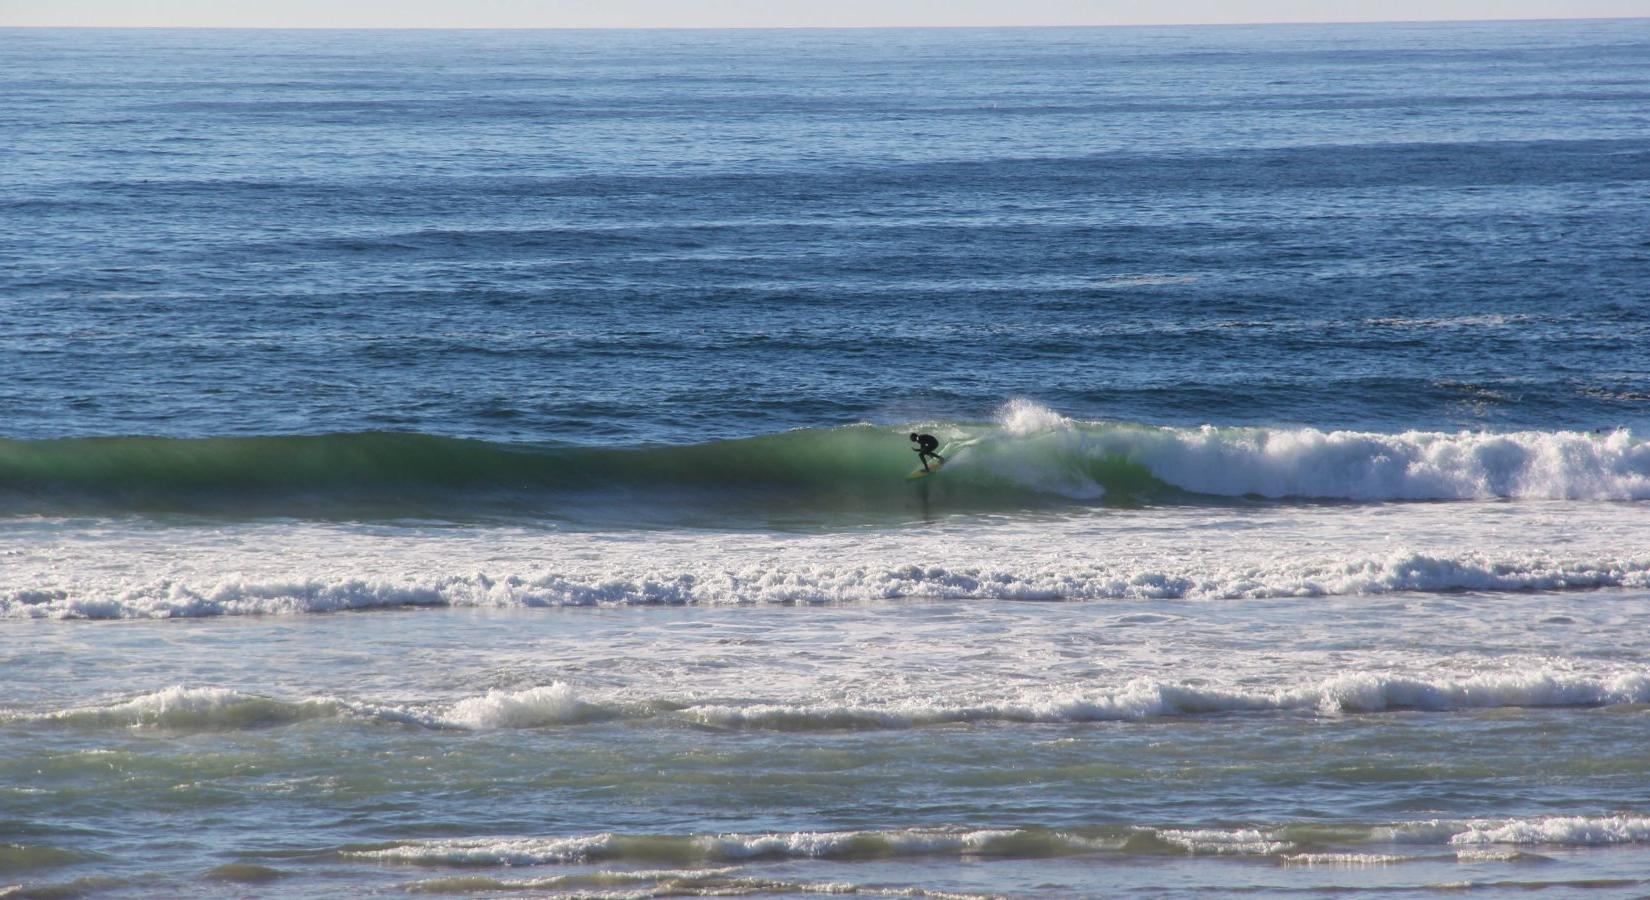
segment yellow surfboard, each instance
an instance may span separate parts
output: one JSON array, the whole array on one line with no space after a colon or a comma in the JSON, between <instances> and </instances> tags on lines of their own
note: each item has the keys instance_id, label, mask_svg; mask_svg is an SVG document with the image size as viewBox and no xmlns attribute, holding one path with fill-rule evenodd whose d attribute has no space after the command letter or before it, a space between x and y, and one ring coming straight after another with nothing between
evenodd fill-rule
<instances>
[{"instance_id":1,"label":"yellow surfboard","mask_svg":"<svg viewBox=\"0 0 1650 900\"><path fill-rule=\"evenodd\" d=\"M937 460L929 462L928 469L920 468L912 472L907 476L909 480L915 480L924 478L936 473L943 467L944 463Z\"/></svg>"}]
</instances>

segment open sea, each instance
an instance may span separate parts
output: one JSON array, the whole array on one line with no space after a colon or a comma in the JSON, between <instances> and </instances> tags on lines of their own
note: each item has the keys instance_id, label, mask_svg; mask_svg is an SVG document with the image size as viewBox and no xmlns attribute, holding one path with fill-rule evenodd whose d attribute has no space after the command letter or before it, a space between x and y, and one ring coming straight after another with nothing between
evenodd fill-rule
<instances>
[{"instance_id":1,"label":"open sea","mask_svg":"<svg viewBox=\"0 0 1650 900\"><path fill-rule=\"evenodd\" d=\"M932 897L1253 896L1650 895L1650 20L1507 23L1096 29L769 31L430 31L0 30L0 897ZM935 434L948 465L918 481L908 432Z\"/></svg>"}]
</instances>

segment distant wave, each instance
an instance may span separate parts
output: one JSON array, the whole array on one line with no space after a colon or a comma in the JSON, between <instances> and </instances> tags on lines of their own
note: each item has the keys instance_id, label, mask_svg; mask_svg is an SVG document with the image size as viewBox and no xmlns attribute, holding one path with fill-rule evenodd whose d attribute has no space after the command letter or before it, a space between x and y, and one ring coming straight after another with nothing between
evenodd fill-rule
<instances>
[{"instance_id":1,"label":"distant wave","mask_svg":"<svg viewBox=\"0 0 1650 900\"><path fill-rule=\"evenodd\" d=\"M641 520L666 509L809 509L897 513L911 510L917 496L943 510L990 511L1044 504L1252 497L1363 501L1525 499L1640 500L1650 498L1650 444L1628 432L1376 433L1254 428L1174 428L1071 420L1032 403L1009 403L994 422L888 427L860 425L682 446L614 448L502 444L416 434L376 433L240 438L86 438L33 441L0 440L0 512L29 515L68 512L189 511L289 515L369 515L510 510L576 517L603 504L587 502L593 491L622 495L625 507ZM918 487L903 480L915 464L903 437L913 426L937 434L950 461L943 476Z\"/></svg>"},{"instance_id":2,"label":"distant wave","mask_svg":"<svg viewBox=\"0 0 1650 900\"><path fill-rule=\"evenodd\" d=\"M1632 671L1587 674L1533 669L1456 678L1400 676L1382 672L1355 672L1271 688L1198 686L1140 678L1113 685L1076 685L1017 690L998 696L949 693L867 703L785 703L654 697L588 695L563 682L517 690L495 690L455 701L376 703L321 697L281 700L222 688L177 686L104 704L41 712L0 711L0 721L25 721L79 728L157 728L175 730L239 730L275 727L307 720L346 717L439 730L483 730L577 726L614 720L679 722L715 728L775 731L845 731L902 729L971 723L1063 724L1141 720L1232 713L1296 712L1332 716L1406 710L1444 711L1499 708L1600 707L1650 703L1650 672Z\"/></svg>"},{"instance_id":3,"label":"distant wave","mask_svg":"<svg viewBox=\"0 0 1650 900\"><path fill-rule=\"evenodd\" d=\"M1556 558L1536 551L1494 558L1471 552L1441 557L1399 550L1384 556L1232 563L1224 568L1172 563L1073 559L1068 565L1015 567L1013 563L948 568L934 565L868 565L862 561L786 563L764 560L739 568L715 567L674 570L642 565L628 573L602 570L527 575L470 572L438 576L310 578L258 581L227 574L219 580L196 583L170 579L108 585L85 584L0 587L0 617L79 619L199 618L232 615L289 615L407 607L521 608L583 606L870 602L901 598L1057 601L1186 599L1209 600L1368 595L1407 591L1552 591L1650 587L1650 555Z\"/></svg>"}]
</instances>

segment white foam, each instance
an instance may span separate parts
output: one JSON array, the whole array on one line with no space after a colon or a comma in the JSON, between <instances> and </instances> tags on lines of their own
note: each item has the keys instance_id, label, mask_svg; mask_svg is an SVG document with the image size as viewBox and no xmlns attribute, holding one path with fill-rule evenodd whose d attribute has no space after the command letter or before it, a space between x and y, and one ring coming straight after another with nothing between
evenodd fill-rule
<instances>
[{"instance_id":1,"label":"white foam","mask_svg":"<svg viewBox=\"0 0 1650 900\"><path fill-rule=\"evenodd\" d=\"M698 704L674 713L700 724L722 727L791 730L919 727L940 724L993 721L1047 723L1123 721L1217 713L1294 710L1333 715L1382 712L1399 709L1436 710L1560 707L1650 703L1650 673L1637 672L1591 675L1537 670L1476 675L1458 679L1408 677L1372 672L1346 673L1311 684L1267 689L1193 686L1137 677L1116 688L1051 687L1027 690L1012 698L990 698L967 692L953 699L907 698L879 704Z\"/></svg>"},{"instance_id":2,"label":"white foam","mask_svg":"<svg viewBox=\"0 0 1650 900\"><path fill-rule=\"evenodd\" d=\"M678 720L711 727L784 731L894 729L977 722L1045 724L1124 721L1225 713L1295 711L1326 715L1377 713L1396 709L1435 710L1593 706L1650 703L1650 672L1578 673L1536 669L1431 679L1374 672L1351 672L1300 685L1256 686L1191 685L1135 676L1115 686L1058 684L1012 690L938 685L885 694L873 701L825 703L799 699L733 703L700 690L693 695L641 694L633 690L587 695L564 681L515 691L497 690L451 702L349 701L331 698L273 699L220 688L175 686L107 704L38 713L0 713L0 721L22 719L104 727L246 728L345 715L439 729L486 730L570 726L616 718ZM912 832L899 840L962 840L956 835ZM833 835L790 835L793 840L834 841L844 836ZM969 841L1002 836L979 831Z\"/></svg>"},{"instance_id":3,"label":"white foam","mask_svg":"<svg viewBox=\"0 0 1650 900\"><path fill-rule=\"evenodd\" d=\"M1163 829L1155 832L1157 837L1169 843L1179 845L1194 855L1273 855L1294 847L1291 842L1276 839L1269 833L1253 829L1222 830L1218 829Z\"/></svg>"},{"instance_id":4,"label":"white foam","mask_svg":"<svg viewBox=\"0 0 1650 900\"><path fill-rule=\"evenodd\" d=\"M1626 815L1596 817L1574 816L1468 820L1431 820L1403 823L1376 829L1374 835L1377 839L1400 843L1440 844L1461 847L1504 844L1517 845L1595 846L1650 843L1650 818Z\"/></svg>"},{"instance_id":5,"label":"white foam","mask_svg":"<svg viewBox=\"0 0 1650 900\"><path fill-rule=\"evenodd\" d=\"M218 687L192 687L176 685L107 704L79 707L42 713L0 713L0 721L8 718L87 726L198 728L226 728L257 727L336 715L341 707L330 699L318 698L289 703Z\"/></svg>"},{"instance_id":6,"label":"white foam","mask_svg":"<svg viewBox=\"0 0 1650 900\"><path fill-rule=\"evenodd\" d=\"M1460 849L1456 851L1457 861L1464 863L1544 861L1549 858L1527 852L1513 849L1498 848L1496 849Z\"/></svg>"},{"instance_id":7,"label":"white foam","mask_svg":"<svg viewBox=\"0 0 1650 900\"><path fill-rule=\"evenodd\" d=\"M1650 500L1650 442L1635 439L1625 428L1609 432L1407 432L1393 434L1296 428L1175 428L1074 421L1028 401L1014 401L999 412L996 428L958 436L953 471L966 474L973 466L1035 490L1047 489L1071 496L1075 478L1097 489L1092 466L1111 459L1143 465L1157 479L1184 490L1211 495L1342 499L1362 501L1524 499Z\"/></svg>"},{"instance_id":8,"label":"white foam","mask_svg":"<svg viewBox=\"0 0 1650 900\"><path fill-rule=\"evenodd\" d=\"M409 892L472 895L505 892L553 892L553 896L567 896L590 900L643 900L663 896L726 896L811 894L933 898L937 900L989 900L999 895L962 894L918 888L889 888L841 882L797 882L739 874L740 868L733 867L708 869L608 871L530 878L507 879L482 876L438 878L412 882L402 887ZM633 884L637 889L623 890Z\"/></svg>"},{"instance_id":9,"label":"white foam","mask_svg":"<svg viewBox=\"0 0 1650 900\"><path fill-rule=\"evenodd\" d=\"M1327 712L1374 712L1397 708L1439 710L1508 707L1521 708L1612 705L1650 702L1650 676L1642 672L1625 672L1603 677L1543 671L1527 671L1480 675L1458 680L1391 677L1372 673L1356 673L1332 678L1298 698L1310 700L1315 694L1317 708Z\"/></svg>"},{"instance_id":10,"label":"white foam","mask_svg":"<svg viewBox=\"0 0 1650 900\"><path fill-rule=\"evenodd\" d=\"M1385 594L1403 591L1515 591L1650 587L1650 555L1566 559L1536 552L1499 558L1472 552L1444 556L1401 550L1377 557L1258 560L1225 568L1194 558L1175 560L1074 558L1047 564L1009 560L990 565L866 565L859 560L785 562L776 560L723 569L708 560L680 570L550 572L530 575L438 574L400 579L343 577L333 579L216 581L198 587L174 579L103 593L96 584L0 592L0 616L18 618L154 619L249 615L284 615L401 607L449 606L506 608L579 606L870 602L905 597L993 600L1216 600Z\"/></svg>"},{"instance_id":11,"label":"white foam","mask_svg":"<svg viewBox=\"0 0 1650 900\"><path fill-rule=\"evenodd\" d=\"M528 728L577 722L600 716L600 708L579 699L569 685L558 682L551 685L519 691L492 690L483 696L463 700L454 705L444 718L448 722L468 728Z\"/></svg>"},{"instance_id":12,"label":"white foam","mask_svg":"<svg viewBox=\"0 0 1650 900\"><path fill-rule=\"evenodd\" d=\"M581 863L594 859L606 859L614 855L616 837L609 832L591 835L556 838L503 838L453 839L411 842L382 848L343 850L339 854L346 857L420 865L475 866L526 866L565 863Z\"/></svg>"},{"instance_id":13,"label":"white foam","mask_svg":"<svg viewBox=\"0 0 1650 900\"><path fill-rule=\"evenodd\" d=\"M1007 404L998 412L997 421L1011 435L1022 437L1042 432L1069 428L1074 425L1074 421L1048 408L1024 399L1015 399Z\"/></svg>"},{"instance_id":14,"label":"white foam","mask_svg":"<svg viewBox=\"0 0 1650 900\"><path fill-rule=\"evenodd\" d=\"M163 528L50 521L7 529L9 553L0 558L0 616L19 618L184 618L256 614L279 615L422 606L497 608L671 604L721 605L866 603L906 597L970 600L1187 601L1378 595L1410 591L1563 591L1650 587L1650 553L1643 539L1644 510L1632 503L1529 503L1295 507L1234 510L1170 507L1045 519L943 522L845 533L766 534L703 532L564 533L524 528L367 528L288 523Z\"/></svg>"},{"instance_id":15,"label":"white foam","mask_svg":"<svg viewBox=\"0 0 1650 900\"><path fill-rule=\"evenodd\" d=\"M132 618L192 618L234 615L273 615L332 612L379 608L450 605L439 584L397 583L385 580L346 577L333 579L312 578L259 581L238 578L195 584L169 579L156 580L106 593L88 595L59 590L17 590L0 594L0 614L12 617L109 619Z\"/></svg>"},{"instance_id":16,"label":"white foam","mask_svg":"<svg viewBox=\"0 0 1650 900\"><path fill-rule=\"evenodd\" d=\"M579 897L610 896L608 892L591 893L590 888L612 887L667 882L674 888L710 881L725 885L740 871L737 867L690 869L644 869L617 871L609 870L520 879L502 879L479 876L423 880L406 885L407 890L420 893L459 893L469 895L483 892L504 891L576 891ZM651 890L638 895L648 897L657 896Z\"/></svg>"},{"instance_id":17,"label":"white foam","mask_svg":"<svg viewBox=\"0 0 1650 900\"><path fill-rule=\"evenodd\" d=\"M1416 857L1388 854L1346 853L1336 853L1317 852L1285 854L1279 858L1284 865L1311 867L1367 868L1387 866L1416 860Z\"/></svg>"},{"instance_id":18,"label":"white foam","mask_svg":"<svg viewBox=\"0 0 1650 900\"><path fill-rule=\"evenodd\" d=\"M650 858L662 852L706 863L739 863L761 859L837 859L863 857L967 856L992 853L1006 842L1028 837L1041 841L1046 852L1077 852L1098 846L1092 841L1060 832L978 829L913 828L882 831L844 831L704 834L675 836L619 836L611 834L546 838L509 837L415 841L389 847L341 851L345 856L419 865L475 866L520 866L577 863L614 859Z\"/></svg>"},{"instance_id":19,"label":"white foam","mask_svg":"<svg viewBox=\"0 0 1650 900\"><path fill-rule=\"evenodd\" d=\"M1650 842L1650 818L1629 816L1593 817L1570 816L1472 823L1463 830L1451 836L1450 843L1454 845L1489 844L1540 844L1594 846L1618 844L1637 844Z\"/></svg>"}]
</instances>

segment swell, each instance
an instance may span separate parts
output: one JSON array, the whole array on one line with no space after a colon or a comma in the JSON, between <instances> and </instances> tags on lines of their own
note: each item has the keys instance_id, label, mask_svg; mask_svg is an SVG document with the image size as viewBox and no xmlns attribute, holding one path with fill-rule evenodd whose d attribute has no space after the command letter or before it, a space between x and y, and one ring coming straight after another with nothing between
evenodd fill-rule
<instances>
[{"instance_id":1,"label":"swell","mask_svg":"<svg viewBox=\"0 0 1650 900\"><path fill-rule=\"evenodd\" d=\"M1272 428L1170 428L1123 423L1074 421L1031 403L1015 402L989 422L887 427L857 425L679 446L611 447L506 444L406 433L184 439L155 437L0 440L0 513L45 514L68 511L217 511L307 515L348 514L378 507L390 513L517 511L572 516L616 505L589 501L593 491L621 495L620 504L644 520L665 510L800 510L902 514L914 511L999 511L1031 506L1250 497L1354 501L1545 499L1632 501L1650 498L1650 444L1627 432L1381 433ZM940 476L915 484L904 479L915 463L904 436L916 427L937 435L950 462Z\"/></svg>"}]
</instances>

